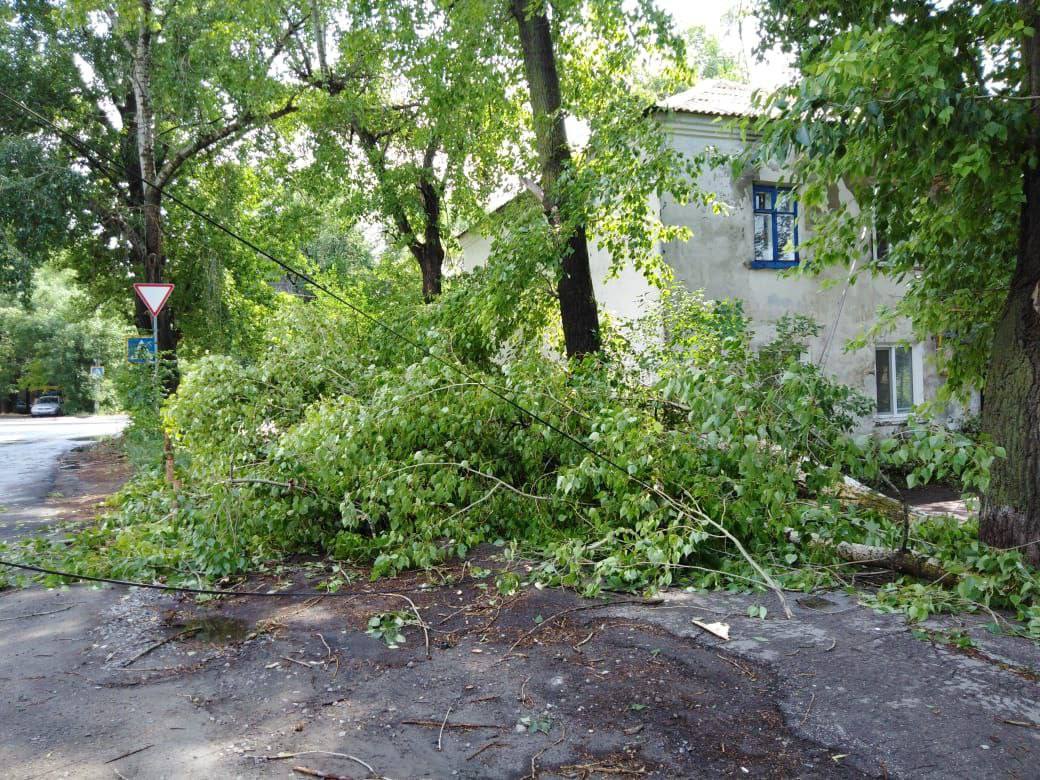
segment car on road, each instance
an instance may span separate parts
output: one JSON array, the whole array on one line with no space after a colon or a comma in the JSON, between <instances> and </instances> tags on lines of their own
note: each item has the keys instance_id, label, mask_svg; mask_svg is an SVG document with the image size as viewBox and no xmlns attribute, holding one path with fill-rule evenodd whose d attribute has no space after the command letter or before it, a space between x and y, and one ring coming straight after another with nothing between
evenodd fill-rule
<instances>
[{"instance_id":1,"label":"car on road","mask_svg":"<svg viewBox=\"0 0 1040 780\"><path fill-rule=\"evenodd\" d=\"M53 396L42 396L36 399L30 408L30 413L32 417L50 416L59 416L63 414L63 405L60 397L51 395Z\"/></svg>"}]
</instances>

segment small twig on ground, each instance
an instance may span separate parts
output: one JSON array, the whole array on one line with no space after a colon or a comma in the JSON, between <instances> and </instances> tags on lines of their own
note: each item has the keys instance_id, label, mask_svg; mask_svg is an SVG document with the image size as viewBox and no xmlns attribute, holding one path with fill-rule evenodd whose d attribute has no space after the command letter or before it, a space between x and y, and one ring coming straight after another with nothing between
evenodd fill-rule
<instances>
[{"instance_id":1,"label":"small twig on ground","mask_svg":"<svg viewBox=\"0 0 1040 780\"><path fill-rule=\"evenodd\" d=\"M809 716L813 706L815 698L815 692L812 691L808 706L801 720L798 725L799 729L803 726L807 720Z\"/></svg>"},{"instance_id":2,"label":"small twig on ground","mask_svg":"<svg viewBox=\"0 0 1040 780\"><path fill-rule=\"evenodd\" d=\"M291 769L296 773L313 777L320 778L323 780L354 780L350 776L328 773L302 766L295 766Z\"/></svg>"},{"instance_id":3,"label":"small twig on ground","mask_svg":"<svg viewBox=\"0 0 1040 780\"><path fill-rule=\"evenodd\" d=\"M105 761L104 764L110 764L136 754L144 751L154 746L153 743L130 751L109 760Z\"/></svg>"},{"instance_id":4,"label":"small twig on ground","mask_svg":"<svg viewBox=\"0 0 1040 780\"><path fill-rule=\"evenodd\" d=\"M568 765L559 767L558 772L567 777L579 776L585 778L602 775L639 776L648 774L644 766L639 766L633 769L622 766L615 766L605 762ZM581 775L564 774L577 771Z\"/></svg>"},{"instance_id":5,"label":"small twig on ground","mask_svg":"<svg viewBox=\"0 0 1040 780\"><path fill-rule=\"evenodd\" d=\"M1001 722L1012 725L1029 728L1040 729L1040 724L1031 722L1011 719L1001 719Z\"/></svg>"},{"instance_id":6,"label":"small twig on ground","mask_svg":"<svg viewBox=\"0 0 1040 780\"><path fill-rule=\"evenodd\" d=\"M183 630L161 640L149 646L127 661L122 664L123 667L128 667L145 656L168 643L173 641L183 636L192 635L200 631L200 627L191 627Z\"/></svg>"},{"instance_id":7,"label":"small twig on ground","mask_svg":"<svg viewBox=\"0 0 1040 780\"><path fill-rule=\"evenodd\" d=\"M586 638L582 640L573 646L576 651L581 652L580 648L591 640L596 633L596 629L593 629Z\"/></svg>"},{"instance_id":8,"label":"small twig on ground","mask_svg":"<svg viewBox=\"0 0 1040 780\"><path fill-rule=\"evenodd\" d=\"M593 609L600 609L633 604L645 606L651 606L662 603L662 599L646 600L636 600L623 600L598 604L584 605L563 610L554 614L526 632L512 644L506 654L507 656L522 643L543 627L563 616L571 613Z\"/></svg>"},{"instance_id":9,"label":"small twig on ground","mask_svg":"<svg viewBox=\"0 0 1040 780\"><path fill-rule=\"evenodd\" d=\"M471 729L501 729L502 726L495 724L488 724L457 722L445 723L445 728L449 730L454 729L466 730ZM441 721L421 719L406 719L398 722L403 725L412 725L430 728L440 728L442 723Z\"/></svg>"},{"instance_id":10,"label":"small twig on ground","mask_svg":"<svg viewBox=\"0 0 1040 780\"><path fill-rule=\"evenodd\" d=\"M488 743L483 746L466 758L467 762L468 761L472 760L483 752L493 747L504 747L504 744L496 741L493 741Z\"/></svg>"},{"instance_id":11,"label":"small twig on ground","mask_svg":"<svg viewBox=\"0 0 1040 780\"><path fill-rule=\"evenodd\" d=\"M55 614L69 610L74 606L84 602L77 602L76 604L72 604L55 610L42 612L28 613L26 614L0 618L0 622L22 619Z\"/></svg>"},{"instance_id":12,"label":"small twig on ground","mask_svg":"<svg viewBox=\"0 0 1040 780\"><path fill-rule=\"evenodd\" d=\"M369 771L371 775L376 776L378 774L371 765L359 758L349 754L317 750L288 753L282 753L270 755L248 755L247 757L259 760L269 761L274 760L284 760L309 755L321 755L342 758L350 760L362 766Z\"/></svg>"},{"instance_id":13,"label":"small twig on ground","mask_svg":"<svg viewBox=\"0 0 1040 780\"><path fill-rule=\"evenodd\" d=\"M310 670L314 670L311 662L306 662L302 661L286 656L280 656L281 660L284 660L301 666Z\"/></svg>"},{"instance_id":14,"label":"small twig on ground","mask_svg":"<svg viewBox=\"0 0 1040 780\"><path fill-rule=\"evenodd\" d=\"M448 718L454 706L454 703L449 706L440 725L438 736L437 744L436 748L438 752L442 751L442 740L445 727Z\"/></svg>"},{"instance_id":15,"label":"small twig on ground","mask_svg":"<svg viewBox=\"0 0 1040 780\"><path fill-rule=\"evenodd\" d=\"M531 675L528 675L522 683L518 697L517 697L523 707L529 707L533 705L533 703L525 692L526 684L531 680Z\"/></svg>"},{"instance_id":16,"label":"small twig on ground","mask_svg":"<svg viewBox=\"0 0 1040 780\"><path fill-rule=\"evenodd\" d=\"M331 660L333 656L332 650L322 634L319 632L315 634L320 640L324 646L327 651L327 659Z\"/></svg>"},{"instance_id":17,"label":"small twig on ground","mask_svg":"<svg viewBox=\"0 0 1040 780\"><path fill-rule=\"evenodd\" d=\"M757 675L749 668L745 665L733 659L720 654L716 654L720 659L730 664L739 671L753 681L757 680Z\"/></svg>"},{"instance_id":18,"label":"small twig on ground","mask_svg":"<svg viewBox=\"0 0 1040 780\"><path fill-rule=\"evenodd\" d=\"M541 756L549 750L561 744L566 738L566 727L561 725L562 733L560 738L554 742L544 747L532 756L531 763L531 769L530 780L537 780L538 776L537 761Z\"/></svg>"}]
</instances>

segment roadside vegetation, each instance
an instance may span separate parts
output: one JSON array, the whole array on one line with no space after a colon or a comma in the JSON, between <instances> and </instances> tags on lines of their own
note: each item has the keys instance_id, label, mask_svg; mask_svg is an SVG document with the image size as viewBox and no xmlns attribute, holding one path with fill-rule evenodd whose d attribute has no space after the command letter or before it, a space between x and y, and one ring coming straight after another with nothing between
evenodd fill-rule
<instances>
[{"instance_id":1,"label":"roadside vegetation","mask_svg":"<svg viewBox=\"0 0 1040 780\"><path fill-rule=\"evenodd\" d=\"M921 422L896 440L853 435L854 424L869 402L799 358L812 323L794 318L782 323L775 342L755 351L739 305L672 290L660 308L638 323L611 325L603 355L570 365L542 346L560 339L548 307L535 308L507 334L479 310L496 278L496 267L452 281L437 304L424 305L406 265L386 261L361 275L350 293L370 311L393 312L388 323L433 353L432 357L330 302L287 300L265 332L265 344L253 361L215 355L195 361L161 415L177 451L177 488L166 481L156 440L152 463L119 496L114 510L66 547L36 547L32 557L73 571L194 584L265 569L297 553L371 568L373 577L442 564L485 542L536 563L528 578L504 577L496 584L505 594L535 582L566 585L591 595L608 590L651 591L668 585L761 589L767 586L744 552L785 588L844 587L854 572L836 551L840 541L900 549L906 529L899 517L841 495L844 475L877 482L883 469L900 470L908 483L950 479L970 491L984 490L996 448ZM975 524L935 518L909 527L908 548L949 572L948 582L928 584L898 578L871 597L875 605L920 619L937 611L1009 609L1040 636L1040 614L1032 598L1040 581L1017 552L994 552L979 545ZM498 393L568 434L562 435L531 419ZM438 355L462 363L466 378L444 365ZM651 342L667 322L667 338ZM589 453L590 446L622 470ZM658 486L671 501L645 489Z\"/></svg>"},{"instance_id":2,"label":"roadside vegetation","mask_svg":"<svg viewBox=\"0 0 1040 780\"><path fill-rule=\"evenodd\" d=\"M66 413L77 413L116 409L119 405L112 376L97 380L90 376L91 365L117 365L125 344L123 336L128 330L118 311L98 309L75 283L71 272L49 265L38 270L28 297L22 298L13 294L0 296L0 396L7 398L46 391L61 392Z\"/></svg>"}]
</instances>

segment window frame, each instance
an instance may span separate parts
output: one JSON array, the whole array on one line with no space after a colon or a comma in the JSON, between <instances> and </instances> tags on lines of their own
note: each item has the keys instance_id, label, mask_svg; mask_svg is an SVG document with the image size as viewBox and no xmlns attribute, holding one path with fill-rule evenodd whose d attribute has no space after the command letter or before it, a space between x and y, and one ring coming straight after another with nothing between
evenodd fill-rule
<instances>
[{"instance_id":1,"label":"window frame","mask_svg":"<svg viewBox=\"0 0 1040 780\"><path fill-rule=\"evenodd\" d=\"M785 269L799 266L800 256L798 248L799 238L799 223L798 203L793 186L788 185L761 183L754 183L752 193L752 256L750 267L754 269ZM754 222L757 215L770 215L772 259L762 260L754 257ZM794 216L793 232L794 260L783 259L782 250L777 241L778 231L777 214ZM778 196L783 193L790 193L792 209L779 211L776 209ZM758 194L769 194L769 209L757 209L757 198Z\"/></svg>"},{"instance_id":2,"label":"window frame","mask_svg":"<svg viewBox=\"0 0 1040 780\"><path fill-rule=\"evenodd\" d=\"M886 423L905 420L923 400L923 362L917 345L907 345L903 343L879 343L874 345L874 362L875 368L874 379L875 409L874 416L879 422ZM904 411L898 410L898 389L896 352L902 348L908 353L910 370L911 398L910 408ZM879 379L876 368L878 353L883 350L888 352L889 386L889 395L890 411L882 412L877 407L879 385Z\"/></svg>"}]
</instances>

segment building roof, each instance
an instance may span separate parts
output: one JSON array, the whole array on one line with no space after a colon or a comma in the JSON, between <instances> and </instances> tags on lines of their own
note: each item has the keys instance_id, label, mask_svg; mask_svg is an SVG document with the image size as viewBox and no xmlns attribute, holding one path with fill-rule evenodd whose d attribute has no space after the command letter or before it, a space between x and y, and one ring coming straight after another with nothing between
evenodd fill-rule
<instances>
[{"instance_id":1,"label":"building roof","mask_svg":"<svg viewBox=\"0 0 1040 780\"><path fill-rule=\"evenodd\" d=\"M753 89L750 84L717 79L700 81L692 88L661 101L658 105L658 109L715 116L738 117L749 117L757 115L759 111L754 107L752 99Z\"/></svg>"}]
</instances>

